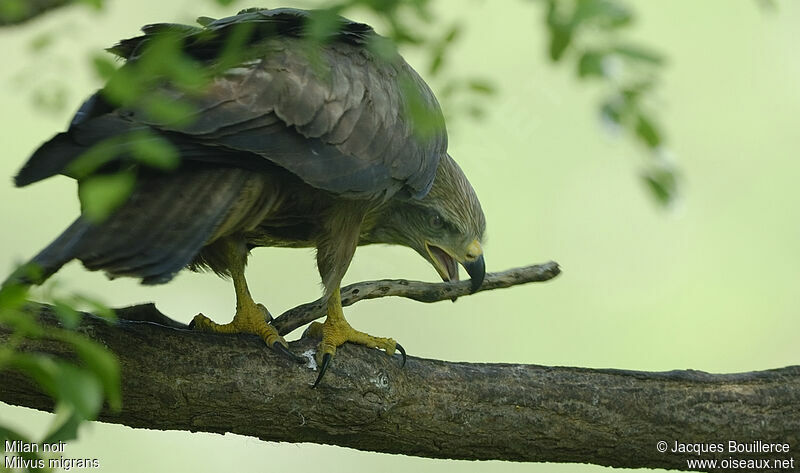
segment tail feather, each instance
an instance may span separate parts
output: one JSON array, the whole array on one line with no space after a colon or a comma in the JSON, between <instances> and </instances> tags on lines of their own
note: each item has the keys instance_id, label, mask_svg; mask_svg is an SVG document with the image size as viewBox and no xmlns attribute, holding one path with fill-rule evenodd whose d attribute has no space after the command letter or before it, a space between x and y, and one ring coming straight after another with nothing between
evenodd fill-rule
<instances>
[{"instance_id":1,"label":"tail feather","mask_svg":"<svg viewBox=\"0 0 800 473\"><path fill-rule=\"evenodd\" d=\"M179 223L202 223L203 213L195 214L197 204L210 189L199 187L200 182L187 172L179 176L149 176L141 179L138 187L127 203L103 223L103 231L94 236L91 246L87 246L80 256L87 268L94 270L103 269L117 275L126 275L155 254L162 254L159 250L159 240L184 229ZM135 239L124 237L136 227L140 228ZM194 203L180 196L196 196ZM212 176L204 176L206 181L214 181Z\"/></svg>"},{"instance_id":2,"label":"tail feather","mask_svg":"<svg viewBox=\"0 0 800 473\"><path fill-rule=\"evenodd\" d=\"M41 284L65 264L75 258L76 252L84 237L93 225L80 216L58 237L38 254L27 264L8 279L25 284Z\"/></svg>"},{"instance_id":3,"label":"tail feather","mask_svg":"<svg viewBox=\"0 0 800 473\"><path fill-rule=\"evenodd\" d=\"M139 179L136 189L127 201L105 221L94 224L81 217L30 262L42 269L40 278L28 278L27 282L39 284L70 260L79 259L89 270L103 270L111 276L131 276L141 278L144 284L160 284L170 281L177 272L190 264L210 239L241 196L243 186L253 174L243 169L229 168L192 167L170 174L155 174Z\"/></svg>"},{"instance_id":4,"label":"tail feather","mask_svg":"<svg viewBox=\"0 0 800 473\"><path fill-rule=\"evenodd\" d=\"M239 195L248 173L241 170L217 170L215 172L171 182L161 188L161 203L158 207L170 209L168 213L159 215L158 221L150 225L146 237L139 240L139 244L134 250L121 254L113 252L117 258L102 265L104 270L114 274L133 275L142 278L144 284L158 284L170 280L176 272L190 263L205 244L227 214ZM199 197L184 206L173 205L181 195L190 194ZM86 260L87 267L95 263Z\"/></svg>"}]
</instances>

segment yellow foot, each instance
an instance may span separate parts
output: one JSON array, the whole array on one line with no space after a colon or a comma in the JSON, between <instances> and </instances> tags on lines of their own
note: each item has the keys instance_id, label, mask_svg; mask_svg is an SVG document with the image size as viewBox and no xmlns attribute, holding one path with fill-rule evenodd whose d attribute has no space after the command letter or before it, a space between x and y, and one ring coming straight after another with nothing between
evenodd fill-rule
<instances>
[{"instance_id":1,"label":"yellow foot","mask_svg":"<svg viewBox=\"0 0 800 473\"><path fill-rule=\"evenodd\" d=\"M238 308L232 322L225 324L218 324L202 314L197 314L188 326L195 330L217 333L249 333L257 335L274 351L298 363L305 363L306 359L293 354L288 348L288 344L283 337L279 335L276 329L266 322L272 318L264 305L260 304L254 304Z\"/></svg>"},{"instance_id":2,"label":"yellow foot","mask_svg":"<svg viewBox=\"0 0 800 473\"><path fill-rule=\"evenodd\" d=\"M313 387L317 386L322 378L337 348L346 342L350 342L384 350L391 357L397 349L402 355L402 367L406 362L406 353L402 346L390 338L375 337L353 329L343 317L333 319L329 316L324 323L313 322L306 331L307 335L317 338L322 338L317 350L317 360L320 365L320 371Z\"/></svg>"}]
</instances>

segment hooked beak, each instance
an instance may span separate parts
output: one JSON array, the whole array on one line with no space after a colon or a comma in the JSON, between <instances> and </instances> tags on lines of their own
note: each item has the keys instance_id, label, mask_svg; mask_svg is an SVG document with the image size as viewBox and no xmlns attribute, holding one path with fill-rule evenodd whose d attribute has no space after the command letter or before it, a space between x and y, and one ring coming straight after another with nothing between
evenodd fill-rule
<instances>
[{"instance_id":1,"label":"hooked beak","mask_svg":"<svg viewBox=\"0 0 800 473\"><path fill-rule=\"evenodd\" d=\"M485 263L483 254L473 261L461 263L471 278L471 293L475 292L479 289L483 282L485 277Z\"/></svg>"},{"instance_id":2,"label":"hooked beak","mask_svg":"<svg viewBox=\"0 0 800 473\"><path fill-rule=\"evenodd\" d=\"M479 242L476 240L468 247L466 258L460 263L471 277L471 293L476 292L483 282L485 275L485 263L482 249ZM439 247L426 242L425 247L435 268L441 277L445 282L454 281L459 281L459 276L455 258L445 250Z\"/></svg>"}]
</instances>

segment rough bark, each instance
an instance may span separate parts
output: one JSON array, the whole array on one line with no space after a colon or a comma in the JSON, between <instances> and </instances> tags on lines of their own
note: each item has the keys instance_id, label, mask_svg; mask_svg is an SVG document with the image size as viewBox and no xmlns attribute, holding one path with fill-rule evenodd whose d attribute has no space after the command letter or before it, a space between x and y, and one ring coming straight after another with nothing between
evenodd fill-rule
<instances>
[{"instance_id":1,"label":"rough bark","mask_svg":"<svg viewBox=\"0 0 800 473\"><path fill-rule=\"evenodd\" d=\"M459 363L409 357L406 366L380 352L349 344L339 348L323 383L316 389L309 389L317 374L308 366L297 366L266 349L260 339L247 335L231 336L188 331L156 311L152 305L122 310L119 315L163 322L120 320L114 325L88 314L79 330L118 354L122 370L123 410L117 413L103 412L99 420L142 428L237 433L271 441L327 443L368 450L441 458L595 463L608 466L688 469L686 460L697 455L658 452L658 441L694 443L760 442L787 443L793 450L800 447L800 366L760 372L714 375L696 371L647 372L526 365ZM7 403L48 410L52 401L16 373L3 373L0 400ZM699 458L789 460L796 453L703 454ZM26 347L69 357L68 349L53 342L37 341ZM290 345L296 353L312 353L317 341L304 338ZM403 282L401 286L430 289L446 300L454 294L423 283ZM57 323L48 306L33 306L46 323ZM350 288L364 294L366 287L394 287L395 282L380 281ZM9 336L0 329L0 344Z\"/></svg>"}]
</instances>

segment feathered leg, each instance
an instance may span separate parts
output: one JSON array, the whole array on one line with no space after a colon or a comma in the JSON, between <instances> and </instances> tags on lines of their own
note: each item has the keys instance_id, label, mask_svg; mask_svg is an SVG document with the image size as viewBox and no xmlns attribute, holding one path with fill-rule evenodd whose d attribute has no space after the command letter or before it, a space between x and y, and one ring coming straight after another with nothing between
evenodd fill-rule
<instances>
[{"instance_id":1,"label":"feathered leg","mask_svg":"<svg viewBox=\"0 0 800 473\"><path fill-rule=\"evenodd\" d=\"M333 215L327 221L329 226L324 238L317 242L317 264L327 296L327 316L324 323L314 322L310 325L306 333L312 337L321 338L317 353L320 369L313 388L319 384L337 348L346 342L350 342L385 350L388 355L392 356L397 348L403 356L403 365L405 361L405 350L391 338L375 337L353 329L344 317L340 292L341 281L353 257L358 241L361 223L364 215L364 211L352 205L342 206L335 209Z\"/></svg>"}]
</instances>

